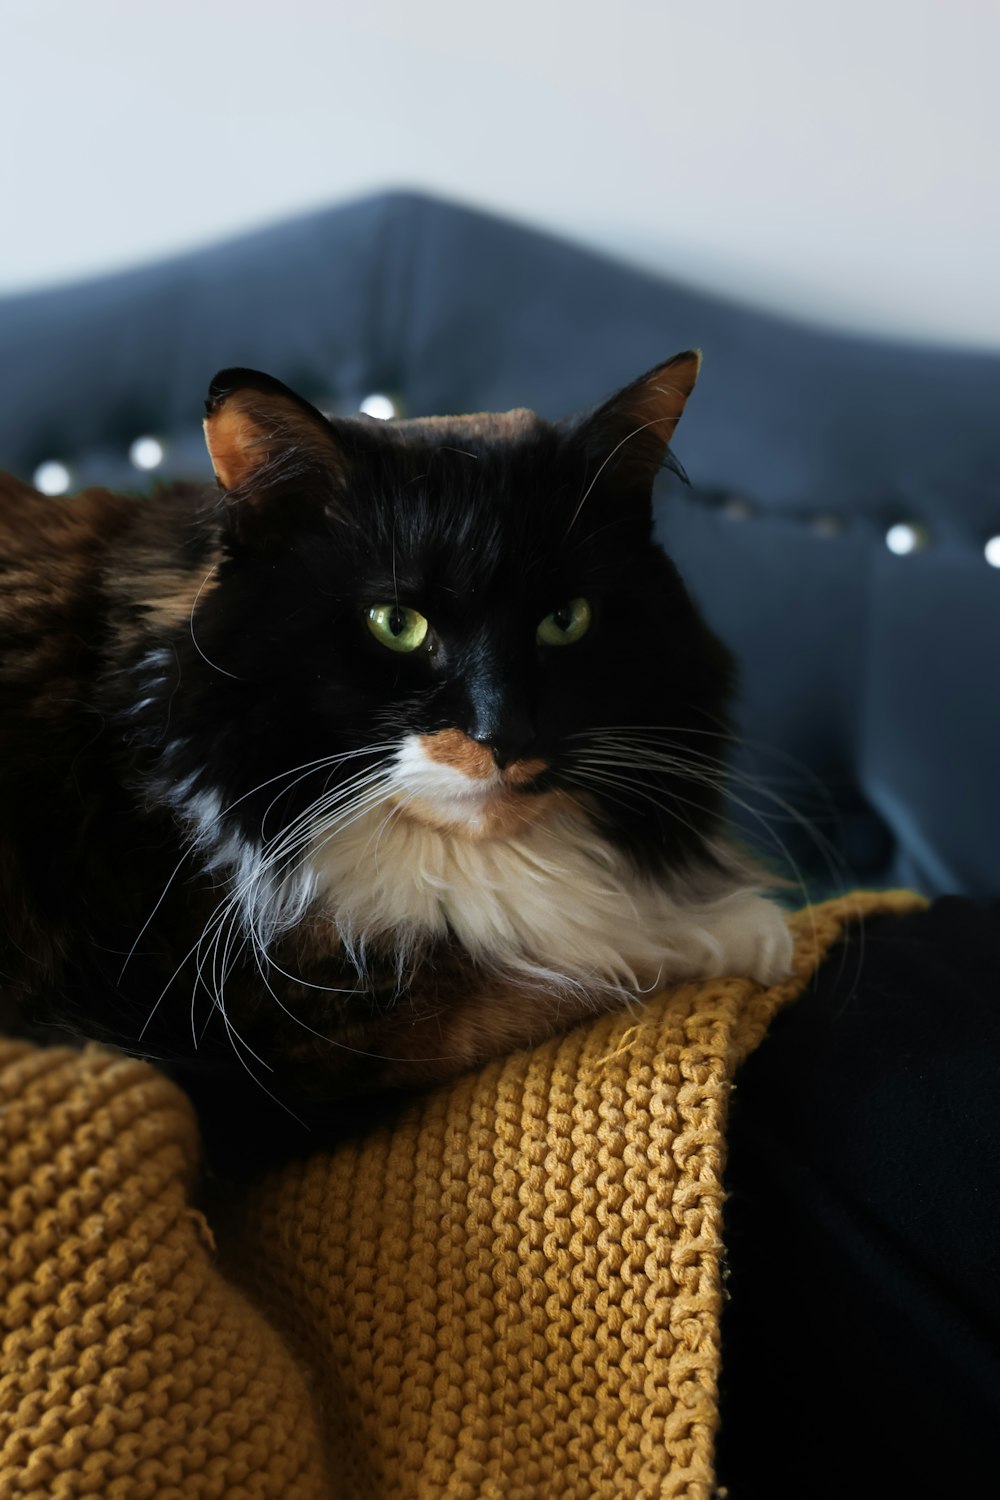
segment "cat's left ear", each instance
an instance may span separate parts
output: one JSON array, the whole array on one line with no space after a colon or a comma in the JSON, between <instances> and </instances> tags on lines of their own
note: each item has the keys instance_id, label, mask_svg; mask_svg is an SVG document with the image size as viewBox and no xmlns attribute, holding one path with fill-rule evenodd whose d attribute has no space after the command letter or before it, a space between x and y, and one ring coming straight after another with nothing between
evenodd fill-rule
<instances>
[{"instance_id":1,"label":"cat's left ear","mask_svg":"<svg viewBox=\"0 0 1000 1500\"><path fill-rule=\"evenodd\" d=\"M302 490L319 479L327 492L342 480L346 458L329 421L315 408L275 378L253 369L235 368L220 371L212 381L206 403L205 439L213 467L240 532L271 531L292 494L302 499Z\"/></svg>"},{"instance_id":2,"label":"cat's left ear","mask_svg":"<svg viewBox=\"0 0 1000 1500\"><path fill-rule=\"evenodd\" d=\"M667 456L670 441L697 380L702 360L700 349L684 351L651 370L618 392L581 422L577 432L587 447L592 465L604 472L617 487L650 493L656 476Z\"/></svg>"}]
</instances>

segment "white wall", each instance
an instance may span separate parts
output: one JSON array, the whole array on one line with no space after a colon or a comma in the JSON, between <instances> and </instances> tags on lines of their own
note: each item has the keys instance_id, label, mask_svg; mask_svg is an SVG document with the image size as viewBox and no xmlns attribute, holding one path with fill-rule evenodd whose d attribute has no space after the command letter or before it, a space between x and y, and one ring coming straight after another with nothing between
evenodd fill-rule
<instances>
[{"instance_id":1,"label":"white wall","mask_svg":"<svg viewBox=\"0 0 1000 1500\"><path fill-rule=\"evenodd\" d=\"M0 289L34 285L157 256L295 211L384 186L423 186L562 230L672 274L827 321L1000 347L1000 86L1000 0L575 0L423 0L324 0L1 0Z\"/></svg>"}]
</instances>

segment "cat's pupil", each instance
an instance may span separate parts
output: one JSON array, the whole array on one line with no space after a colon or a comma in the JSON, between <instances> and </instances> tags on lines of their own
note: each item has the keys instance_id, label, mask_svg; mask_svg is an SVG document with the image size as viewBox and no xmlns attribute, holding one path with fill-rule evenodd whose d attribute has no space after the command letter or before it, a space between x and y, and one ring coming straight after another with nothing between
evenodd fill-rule
<instances>
[{"instance_id":1,"label":"cat's pupil","mask_svg":"<svg viewBox=\"0 0 1000 1500\"><path fill-rule=\"evenodd\" d=\"M394 637L400 636L406 628L406 612L395 608L388 616L388 624L390 631Z\"/></svg>"},{"instance_id":2,"label":"cat's pupil","mask_svg":"<svg viewBox=\"0 0 1000 1500\"><path fill-rule=\"evenodd\" d=\"M553 619L555 623L560 630L567 631L570 627L572 623L572 610L567 606L558 610L553 613Z\"/></svg>"}]
</instances>

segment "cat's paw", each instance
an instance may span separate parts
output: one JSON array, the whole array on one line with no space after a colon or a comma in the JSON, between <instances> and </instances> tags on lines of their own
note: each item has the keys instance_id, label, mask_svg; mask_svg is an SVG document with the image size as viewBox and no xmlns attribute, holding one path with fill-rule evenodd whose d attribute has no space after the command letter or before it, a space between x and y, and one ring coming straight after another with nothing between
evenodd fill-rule
<instances>
[{"instance_id":1,"label":"cat's paw","mask_svg":"<svg viewBox=\"0 0 1000 1500\"><path fill-rule=\"evenodd\" d=\"M762 985L773 985L790 976L793 941L784 911L771 901L759 896L748 896L723 908L711 923L711 931L721 948L722 966L720 973L749 976Z\"/></svg>"}]
</instances>

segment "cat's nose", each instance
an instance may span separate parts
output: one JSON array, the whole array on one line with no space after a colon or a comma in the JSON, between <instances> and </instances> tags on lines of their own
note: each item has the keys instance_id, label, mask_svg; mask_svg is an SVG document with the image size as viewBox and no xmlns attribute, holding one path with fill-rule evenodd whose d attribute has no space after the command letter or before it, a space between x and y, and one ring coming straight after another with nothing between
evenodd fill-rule
<instances>
[{"instance_id":1,"label":"cat's nose","mask_svg":"<svg viewBox=\"0 0 1000 1500\"><path fill-rule=\"evenodd\" d=\"M533 721L525 711L509 711L500 716L488 716L478 717L469 730L470 738L490 749L498 768L502 770L515 761L525 756L535 743L536 729Z\"/></svg>"}]
</instances>

